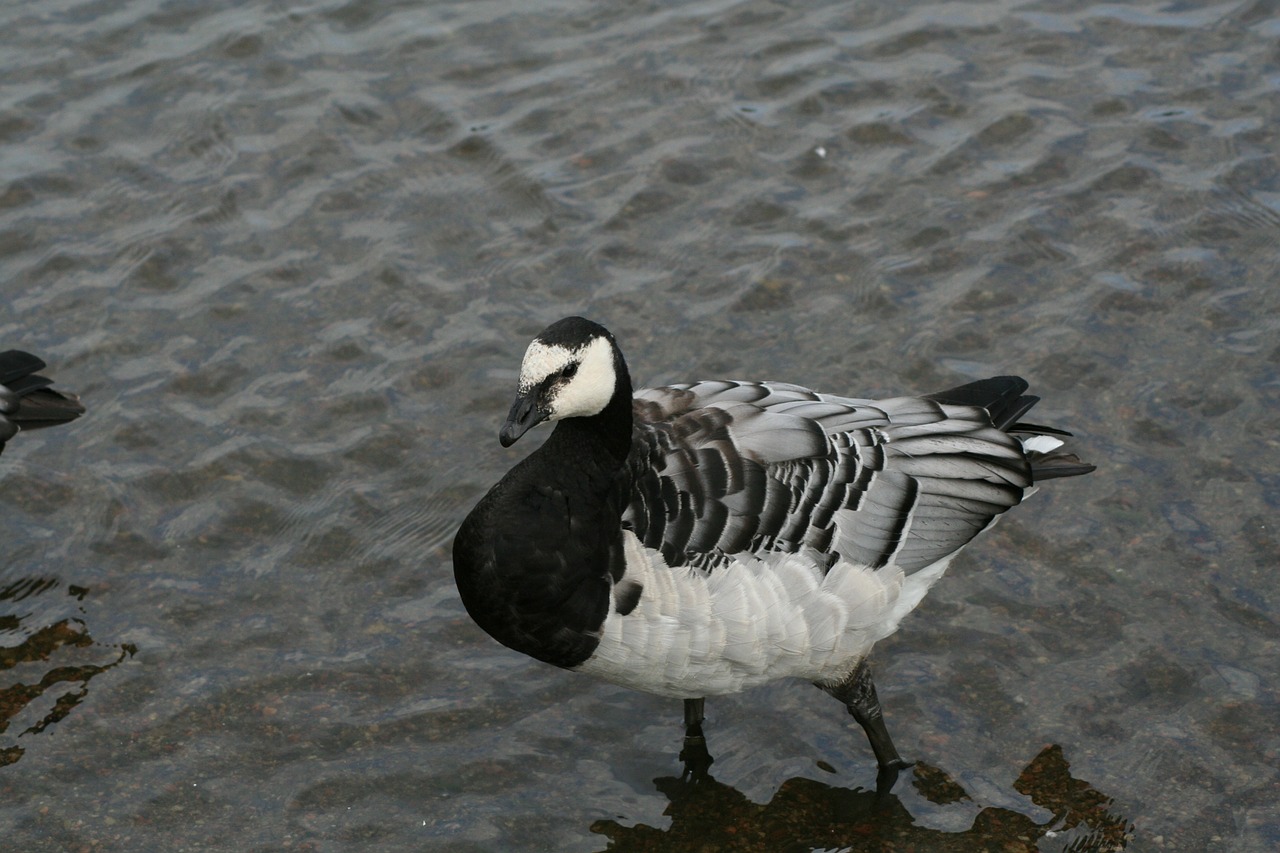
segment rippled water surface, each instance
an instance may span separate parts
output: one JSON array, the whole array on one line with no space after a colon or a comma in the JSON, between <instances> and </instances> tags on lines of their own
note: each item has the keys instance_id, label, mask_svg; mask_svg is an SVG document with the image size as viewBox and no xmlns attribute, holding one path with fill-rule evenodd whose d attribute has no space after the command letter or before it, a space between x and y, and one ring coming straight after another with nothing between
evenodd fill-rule
<instances>
[{"instance_id":1,"label":"rippled water surface","mask_svg":"<svg viewBox=\"0 0 1280 853\"><path fill-rule=\"evenodd\" d=\"M902 2L196 2L43 0L0 7L0 344L43 354L60 386L81 393L90 413L72 426L17 437L0 461L0 848L26 851L249 850L1109 850L1268 851L1280 844L1280 89L1280 8L1274 3ZM534 443L503 450L495 439L528 337L568 312L608 323L642 383L722 376L783 379L855 395L925 392L994 373L1021 372L1044 398L1037 419L1071 428L1097 474L1052 483L973 547L874 656L887 716L901 750L923 763L877 802L871 752L837 703L805 684L781 684L707 703L714 781L689 792L678 783L679 705L551 669L500 648L469 622L453 589L448 542L471 503Z\"/></svg>"}]
</instances>

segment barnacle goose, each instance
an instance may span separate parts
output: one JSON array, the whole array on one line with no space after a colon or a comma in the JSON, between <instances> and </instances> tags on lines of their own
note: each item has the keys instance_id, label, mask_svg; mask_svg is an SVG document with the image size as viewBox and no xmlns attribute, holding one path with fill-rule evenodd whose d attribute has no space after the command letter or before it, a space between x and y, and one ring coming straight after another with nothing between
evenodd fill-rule
<instances>
[{"instance_id":1,"label":"barnacle goose","mask_svg":"<svg viewBox=\"0 0 1280 853\"><path fill-rule=\"evenodd\" d=\"M4 450L5 443L20 431L53 426L73 420L86 411L76 395L55 391L50 387L53 381L36 373L46 367L45 362L32 354L16 350L0 351L0 452Z\"/></svg>"},{"instance_id":2,"label":"barnacle goose","mask_svg":"<svg viewBox=\"0 0 1280 853\"><path fill-rule=\"evenodd\" d=\"M707 381L637 391L612 333L592 321L570 316L547 327L529 345L520 369L516 399L498 436L505 447L543 420L558 423L543 445L510 470L478 503L461 525L453 545L454 573L462 601L473 620L499 642L542 661L685 702L685 775L704 773L710 763L701 729L704 696L733 693L783 677L805 678L844 703L867 735L880 767L879 784L891 786L903 762L885 728L866 656L919 602L959 550L1047 478L1086 474L1094 468L1061 450L1063 431L1018 422L1037 401L1020 377L997 377L924 396L862 401L777 382Z\"/></svg>"}]
</instances>

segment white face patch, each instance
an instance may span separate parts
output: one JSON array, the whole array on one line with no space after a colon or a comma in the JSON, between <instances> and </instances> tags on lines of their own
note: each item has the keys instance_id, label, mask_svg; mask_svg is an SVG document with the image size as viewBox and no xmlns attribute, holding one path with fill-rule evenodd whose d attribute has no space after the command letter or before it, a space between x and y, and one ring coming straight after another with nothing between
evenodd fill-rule
<instances>
[{"instance_id":1,"label":"white face patch","mask_svg":"<svg viewBox=\"0 0 1280 853\"><path fill-rule=\"evenodd\" d=\"M616 383L612 345L608 339L601 337L593 340L578 353L579 366L575 375L559 387L551 401L551 419L591 416L602 412L613 396Z\"/></svg>"},{"instance_id":2,"label":"white face patch","mask_svg":"<svg viewBox=\"0 0 1280 853\"><path fill-rule=\"evenodd\" d=\"M529 344L522 362L518 382L518 390L520 394L525 394L549 376L563 369L575 356L575 352L561 345L548 345L536 339Z\"/></svg>"},{"instance_id":3,"label":"white face patch","mask_svg":"<svg viewBox=\"0 0 1280 853\"><path fill-rule=\"evenodd\" d=\"M535 340L529 345L521 366L518 389L521 394L527 393L549 377L561 371L570 363L578 363L575 375L552 386L549 397L544 403L549 408L549 420L596 415L603 410L613 395L616 382L612 346L606 338L600 337L592 340L583 347L572 349L559 345L551 345Z\"/></svg>"}]
</instances>

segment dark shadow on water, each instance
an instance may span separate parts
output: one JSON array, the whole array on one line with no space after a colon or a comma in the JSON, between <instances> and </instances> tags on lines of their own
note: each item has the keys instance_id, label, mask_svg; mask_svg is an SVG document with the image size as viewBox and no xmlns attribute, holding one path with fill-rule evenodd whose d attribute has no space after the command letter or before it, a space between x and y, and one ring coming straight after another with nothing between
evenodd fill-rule
<instances>
[{"instance_id":1,"label":"dark shadow on water","mask_svg":"<svg viewBox=\"0 0 1280 853\"><path fill-rule=\"evenodd\" d=\"M32 615L18 612L29 608L19 604L35 596L52 592L63 586L57 579L27 577L5 584L0 590L0 635L26 637L15 646L0 646L0 736L0 767L16 763L25 754L25 749L10 741L7 731L13 719L46 694L58 694L41 718L18 733L17 737L39 734L67 717L87 696L90 680L115 667L137 651L132 644L103 647L92 638L84 621L77 617L65 617L41 626L27 625ZM105 663L84 663L85 649L114 649L115 659ZM30 683L17 680L9 671L21 666L40 675ZM67 585L65 592L80 602L88 591L82 587Z\"/></svg>"},{"instance_id":2,"label":"dark shadow on water","mask_svg":"<svg viewBox=\"0 0 1280 853\"><path fill-rule=\"evenodd\" d=\"M895 793L833 787L811 779L794 778L784 782L766 805L755 804L735 789L707 776L693 782L670 776L655 780L656 787L669 799L670 828L663 830L641 824L629 828L609 819L595 822L590 831L608 837L608 853L631 851L755 851L781 853L816 850L883 851L938 851L948 853L996 850L1012 853L1038 851L1040 840L1055 839L1065 853L1087 853L1124 850L1132 837L1133 824L1110 810L1112 799L1071 774L1060 746L1044 747L1013 783L1013 789L1052 814L1043 824L1017 811L995 807L983 808L964 831L945 831L919 825ZM939 769L920 764L903 773L898 788L908 779L927 801L945 807L971 799L968 793Z\"/></svg>"}]
</instances>

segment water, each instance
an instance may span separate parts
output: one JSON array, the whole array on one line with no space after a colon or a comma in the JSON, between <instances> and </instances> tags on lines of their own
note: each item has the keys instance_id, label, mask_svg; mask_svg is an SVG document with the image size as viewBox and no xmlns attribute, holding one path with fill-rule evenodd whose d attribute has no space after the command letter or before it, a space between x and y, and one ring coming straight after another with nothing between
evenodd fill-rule
<instances>
[{"instance_id":1,"label":"water","mask_svg":"<svg viewBox=\"0 0 1280 853\"><path fill-rule=\"evenodd\" d=\"M43 354L60 386L83 394L90 414L70 427L18 437L0 460L0 848L19 850L560 850L647 849L1031 849L1272 850L1280 841L1280 584L1276 581L1280 415L1280 11L1274 3L597 3L42 2L0 8L0 344ZM1045 399L1036 415L1073 430L1097 474L1050 484L968 552L874 658L890 725L903 752L925 763L883 803L866 801L875 774L868 748L835 703L805 684L783 684L707 703L715 783L690 793L676 785L679 706L549 669L498 648L467 620L453 589L448 547L454 528L480 493L533 444L502 450L495 440L527 337L565 313L585 313L611 326L642 383L720 376L784 379L856 395L924 392L996 372L1022 372Z\"/></svg>"}]
</instances>

